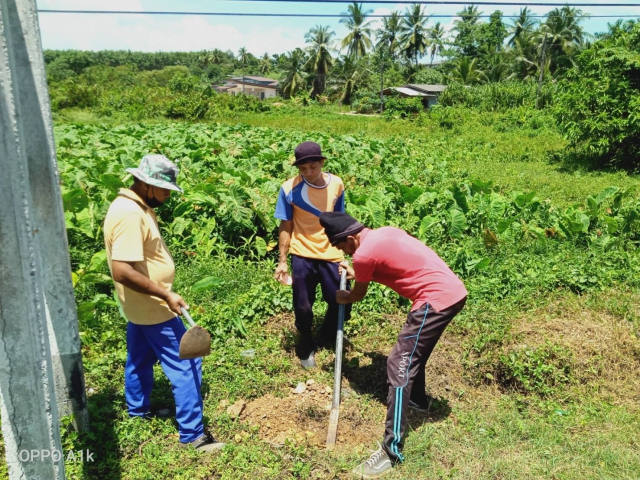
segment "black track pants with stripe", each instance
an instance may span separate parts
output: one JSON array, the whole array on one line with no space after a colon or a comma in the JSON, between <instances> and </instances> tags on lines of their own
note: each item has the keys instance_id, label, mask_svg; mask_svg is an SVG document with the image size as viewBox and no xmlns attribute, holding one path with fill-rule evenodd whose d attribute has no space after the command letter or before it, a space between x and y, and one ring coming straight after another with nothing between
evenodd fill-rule
<instances>
[{"instance_id":1,"label":"black track pants with stripe","mask_svg":"<svg viewBox=\"0 0 640 480\"><path fill-rule=\"evenodd\" d=\"M462 309L466 303L466 298L446 309L438 312L431 310L428 303L410 313L398 337L398 341L392 350L387 361L387 376L389 385L388 402L388 409L385 427L385 434L382 446L393 462L404 461L401 453L407 420L406 413L409 399L413 388L418 396L424 395L425 387L425 366L442 333L450 322Z\"/></svg>"}]
</instances>

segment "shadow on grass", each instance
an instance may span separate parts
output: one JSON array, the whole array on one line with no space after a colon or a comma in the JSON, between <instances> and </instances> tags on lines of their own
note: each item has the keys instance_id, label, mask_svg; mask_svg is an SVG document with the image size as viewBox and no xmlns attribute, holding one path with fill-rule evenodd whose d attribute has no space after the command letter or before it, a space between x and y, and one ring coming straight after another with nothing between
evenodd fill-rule
<instances>
[{"instance_id":1,"label":"shadow on grass","mask_svg":"<svg viewBox=\"0 0 640 480\"><path fill-rule=\"evenodd\" d=\"M369 395L379 402L386 405L389 388L387 380L387 356L376 352L366 352L363 354L371 359L371 364L359 367L358 362L346 362L343 366L343 374L348 380L352 388L360 395L365 394ZM451 412L451 408L447 399L441 398L435 398L429 410L425 412L420 412L408 409L408 427L414 429L425 423L429 423L441 421L447 418Z\"/></svg>"},{"instance_id":2,"label":"shadow on grass","mask_svg":"<svg viewBox=\"0 0 640 480\"><path fill-rule=\"evenodd\" d=\"M634 174L638 174L637 167L631 160L610 158L602 157L595 155L572 150L559 150L548 155L548 163L555 166L557 171L561 173L572 174L577 172L588 173L614 174L621 171L627 173Z\"/></svg>"},{"instance_id":3,"label":"shadow on grass","mask_svg":"<svg viewBox=\"0 0 640 480\"><path fill-rule=\"evenodd\" d=\"M86 462L82 463L83 478L90 479L118 480L122 478L121 463L121 451L118 445L118 439L115 426L119 419L123 401L120 397L121 393L113 389L107 389L88 397L88 406L90 418L90 432L81 432L78 438L80 446L86 451L93 452L94 462Z\"/></svg>"}]
</instances>

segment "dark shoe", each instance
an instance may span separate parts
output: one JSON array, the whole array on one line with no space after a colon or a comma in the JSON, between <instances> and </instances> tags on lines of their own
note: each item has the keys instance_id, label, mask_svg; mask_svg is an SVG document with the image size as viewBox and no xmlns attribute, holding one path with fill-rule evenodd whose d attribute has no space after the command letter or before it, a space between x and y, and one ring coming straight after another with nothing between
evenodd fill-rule
<instances>
[{"instance_id":1,"label":"dark shoe","mask_svg":"<svg viewBox=\"0 0 640 480\"><path fill-rule=\"evenodd\" d=\"M217 441L211 434L207 433L199 438L191 442L187 443L180 443L183 448L193 447L196 450L200 452L209 453L222 449L225 445L225 443Z\"/></svg>"},{"instance_id":2,"label":"dark shoe","mask_svg":"<svg viewBox=\"0 0 640 480\"><path fill-rule=\"evenodd\" d=\"M434 400L431 396L425 394L424 396L417 398L410 399L408 403L408 407L413 410L420 412L427 413L431 410Z\"/></svg>"},{"instance_id":3,"label":"dark shoe","mask_svg":"<svg viewBox=\"0 0 640 480\"><path fill-rule=\"evenodd\" d=\"M300 358L300 362L302 367L307 369L316 367L315 356L315 352L312 351L308 356L306 359L302 358Z\"/></svg>"},{"instance_id":4,"label":"dark shoe","mask_svg":"<svg viewBox=\"0 0 640 480\"><path fill-rule=\"evenodd\" d=\"M151 417L159 418L163 419L172 417L172 410L168 408L163 408L151 412Z\"/></svg>"},{"instance_id":5,"label":"dark shoe","mask_svg":"<svg viewBox=\"0 0 640 480\"><path fill-rule=\"evenodd\" d=\"M163 419L167 418L171 418L173 415L172 410L167 408L161 408L163 409L153 410L143 415L138 415L136 416L147 420L157 418Z\"/></svg>"},{"instance_id":6,"label":"dark shoe","mask_svg":"<svg viewBox=\"0 0 640 480\"><path fill-rule=\"evenodd\" d=\"M328 336L323 334L320 330L317 337L317 344L323 348L328 349L335 349L336 339L336 333L334 332L332 336ZM354 346L347 336L343 335L343 348L350 348Z\"/></svg>"},{"instance_id":7,"label":"dark shoe","mask_svg":"<svg viewBox=\"0 0 640 480\"><path fill-rule=\"evenodd\" d=\"M358 478L368 479L377 478L388 472L393 468L393 464L385 451L380 446L379 449L373 452L369 458L369 459L357 466L352 472Z\"/></svg>"}]
</instances>

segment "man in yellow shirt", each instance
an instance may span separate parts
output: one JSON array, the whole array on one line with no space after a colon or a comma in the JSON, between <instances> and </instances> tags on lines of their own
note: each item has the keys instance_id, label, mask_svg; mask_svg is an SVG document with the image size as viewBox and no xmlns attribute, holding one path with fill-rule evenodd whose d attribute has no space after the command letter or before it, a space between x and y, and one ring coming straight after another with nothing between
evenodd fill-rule
<instances>
[{"instance_id":1,"label":"man in yellow shirt","mask_svg":"<svg viewBox=\"0 0 640 480\"><path fill-rule=\"evenodd\" d=\"M200 451L210 452L225 446L203 430L203 404L200 390L202 378L201 359L183 360L179 359L179 343L186 330L179 316L181 307L188 308L183 298L171 290L175 272L174 262L160 233L154 210L169 199L171 191L183 192L176 184L178 167L162 155L146 155L137 169L127 169L134 177L134 184L128 189L123 188L108 210L104 225L104 238L108 262L122 309L127 320L127 359L125 369L125 394L129 415L133 417L148 417L150 408L150 396L153 385L153 365L159 361L172 386L176 407L176 415L182 446L190 445Z\"/></svg>"},{"instance_id":2,"label":"man in yellow shirt","mask_svg":"<svg viewBox=\"0 0 640 480\"><path fill-rule=\"evenodd\" d=\"M324 212L344 212L344 185L340 178L322 170L326 158L321 152L321 148L317 143L308 141L296 146L294 166L298 168L299 174L285 182L281 187L274 217L280 220L279 233L279 262L274 275L277 280L287 284L288 271L287 256L291 253L293 300L296 326L300 337L296 350L302 366L309 369L315 366L315 352L317 344L328 345L335 339L337 326L338 308L334 294L339 287L339 264L343 259L342 252L330 244L319 221L320 214ZM323 324L314 341L312 333L313 313L312 308L315 301L317 284L321 284L322 296L328 305ZM346 305L345 320L350 317L350 305Z\"/></svg>"}]
</instances>

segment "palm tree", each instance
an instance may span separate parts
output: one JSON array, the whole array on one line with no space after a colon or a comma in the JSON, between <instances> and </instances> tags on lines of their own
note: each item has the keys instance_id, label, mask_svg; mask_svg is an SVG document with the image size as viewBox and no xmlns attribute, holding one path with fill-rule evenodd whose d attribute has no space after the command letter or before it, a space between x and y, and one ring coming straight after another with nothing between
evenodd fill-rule
<instances>
[{"instance_id":1,"label":"palm tree","mask_svg":"<svg viewBox=\"0 0 640 480\"><path fill-rule=\"evenodd\" d=\"M334 71L337 75L333 75L332 84L333 82L333 88L339 92L340 96L340 102L345 105L350 105L351 103L362 73L359 62L351 56L342 56L336 60Z\"/></svg>"},{"instance_id":2,"label":"palm tree","mask_svg":"<svg viewBox=\"0 0 640 480\"><path fill-rule=\"evenodd\" d=\"M348 12L344 12L340 15L348 15L347 17L341 18L340 23L345 24L350 33L341 41L341 49L347 48L347 55L352 56L357 59L363 57L373 45L371 40L372 30L370 26L371 22L366 21L367 15L371 13L371 10L363 11L363 5L355 2L348 6Z\"/></svg>"},{"instance_id":3,"label":"palm tree","mask_svg":"<svg viewBox=\"0 0 640 480\"><path fill-rule=\"evenodd\" d=\"M530 32L522 31L515 39L513 47L506 52L511 59L513 73L520 79L524 80L529 78L533 78L538 70L538 59L537 36L537 32Z\"/></svg>"},{"instance_id":4,"label":"palm tree","mask_svg":"<svg viewBox=\"0 0 640 480\"><path fill-rule=\"evenodd\" d=\"M559 70L570 68L575 64L573 60L576 55L583 47L586 41L590 36L583 28L580 23L589 16L585 14L579 9L567 6L550 11L546 20L541 26L537 34L540 51L547 49L550 62L550 70L552 74Z\"/></svg>"},{"instance_id":5,"label":"palm tree","mask_svg":"<svg viewBox=\"0 0 640 480\"><path fill-rule=\"evenodd\" d=\"M402 23L401 30L402 34L401 39L402 49L408 60L413 59L417 67L419 57L423 55L429 45L428 34L426 24L429 18L426 14L426 7L424 8L419 4L413 4L407 8Z\"/></svg>"},{"instance_id":6,"label":"palm tree","mask_svg":"<svg viewBox=\"0 0 640 480\"><path fill-rule=\"evenodd\" d=\"M305 34L306 43L311 45L307 49L309 57L305 66L307 71L314 73L315 77L313 82L312 99L324 93L326 82L326 76L333 64L333 59L331 55L332 47L332 38L336 33L330 30L330 26L323 26L317 25Z\"/></svg>"},{"instance_id":7,"label":"palm tree","mask_svg":"<svg viewBox=\"0 0 640 480\"><path fill-rule=\"evenodd\" d=\"M520 9L518 18L512 19L512 24L510 30L511 37L508 42L508 45L515 46L517 39L524 35L532 33L539 22L536 18L532 16L532 12L526 7Z\"/></svg>"},{"instance_id":8,"label":"palm tree","mask_svg":"<svg viewBox=\"0 0 640 480\"><path fill-rule=\"evenodd\" d=\"M484 68L483 73L487 82L499 82L503 80L511 78L514 74L508 75L509 65L504 52L488 55L484 59Z\"/></svg>"},{"instance_id":9,"label":"palm tree","mask_svg":"<svg viewBox=\"0 0 640 480\"><path fill-rule=\"evenodd\" d=\"M213 51L209 52L210 51L203 50L198 57L197 61L200 68L205 69L210 65L214 63L215 63L214 58L214 53Z\"/></svg>"},{"instance_id":10,"label":"palm tree","mask_svg":"<svg viewBox=\"0 0 640 480\"><path fill-rule=\"evenodd\" d=\"M262 75L267 75L271 69L272 67L272 63L268 53L265 52L260 61L259 69Z\"/></svg>"},{"instance_id":11,"label":"palm tree","mask_svg":"<svg viewBox=\"0 0 640 480\"><path fill-rule=\"evenodd\" d=\"M430 44L431 66L433 63L434 57L441 54L445 44L446 31L439 21L437 22L434 27L428 29L427 37Z\"/></svg>"},{"instance_id":12,"label":"palm tree","mask_svg":"<svg viewBox=\"0 0 640 480\"><path fill-rule=\"evenodd\" d=\"M378 41L378 46L383 45L387 48L390 55L395 58L399 48L399 39L401 31L401 19L399 11L393 11L390 16L382 18L383 25L376 33Z\"/></svg>"},{"instance_id":13,"label":"palm tree","mask_svg":"<svg viewBox=\"0 0 640 480\"><path fill-rule=\"evenodd\" d=\"M477 58L471 58L463 56L456 59L453 63L453 67L448 76L450 81L462 83L464 85L471 85L481 83L486 80L486 74L477 68Z\"/></svg>"},{"instance_id":14,"label":"palm tree","mask_svg":"<svg viewBox=\"0 0 640 480\"><path fill-rule=\"evenodd\" d=\"M242 66L242 91L243 95L245 93L245 89L244 80L245 70L249 60L249 55L245 47L242 47L239 49L238 58L239 61Z\"/></svg>"},{"instance_id":15,"label":"palm tree","mask_svg":"<svg viewBox=\"0 0 640 480\"><path fill-rule=\"evenodd\" d=\"M284 64L284 68L285 78L282 83L282 92L285 97L293 97L303 86L305 82L303 69L305 62L305 54L303 50L298 48L287 54Z\"/></svg>"}]
</instances>

